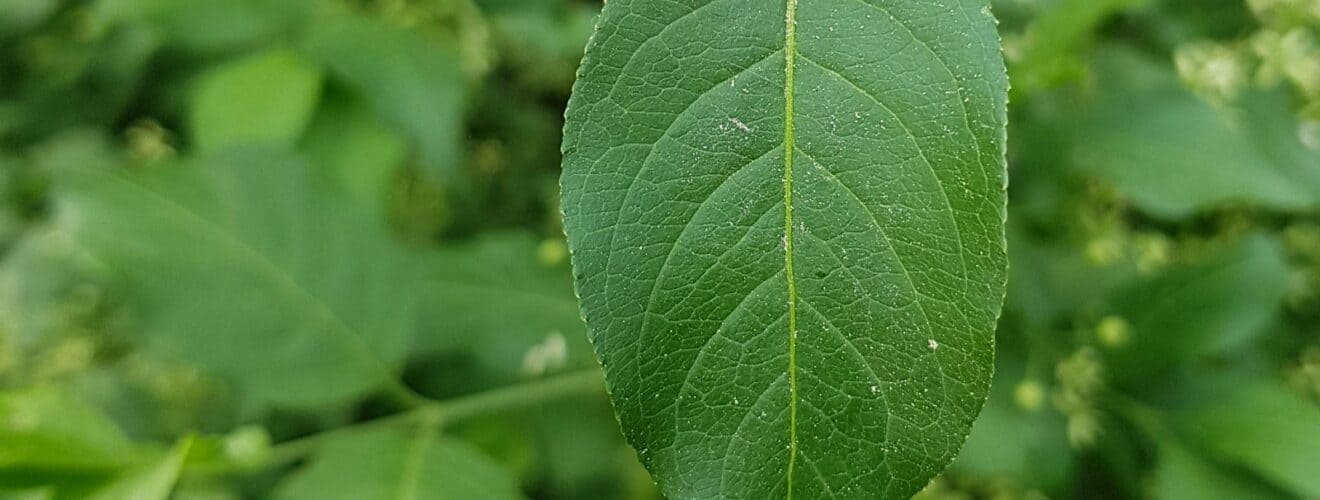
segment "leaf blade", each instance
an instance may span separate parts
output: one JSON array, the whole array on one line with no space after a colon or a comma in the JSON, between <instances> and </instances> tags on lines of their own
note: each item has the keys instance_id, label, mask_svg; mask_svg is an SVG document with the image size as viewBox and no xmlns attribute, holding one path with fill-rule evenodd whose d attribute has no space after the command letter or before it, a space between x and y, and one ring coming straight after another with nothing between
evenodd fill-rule
<instances>
[{"instance_id":1,"label":"leaf blade","mask_svg":"<svg viewBox=\"0 0 1320 500\"><path fill-rule=\"evenodd\" d=\"M291 476L277 491L276 498L283 500L324 499L328 500L463 499L492 500L512 500L523 498L513 478L497 464L469 445L461 441L436 435L433 429L391 427L358 431L337 437L319 450L311 464Z\"/></svg>"},{"instance_id":2,"label":"leaf blade","mask_svg":"<svg viewBox=\"0 0 1320 500\"><path fill-rule=\"evenodd\" d=\"M1006 85L991 20L978 1L946 6L917 2L719 0L669 5L614 1L606 7L584 61L567 116L563 182L565 221L585 318L626 435L669 497L812 497L846 494L892 497L911 495L952 458L983 401L989 379L993 324L1003 295L1003 103ZM914 422L937 421L941 432L923 433ZM883 463L873 471L855 471L855 463Z\"/></svg>"},{"instance_id":3,"label":"leaf blade","mask_svg":"<svg viewBox=\"0 0 1320 500\"><path fill-rule=\"evenodd\" d=\"M64 178L58 210L76 240L134 289L133 304L152 334L147 346L165 355L185 359L232 381L258 402L290 406L311 406L335 403L396 382L391 371L404 354L412 331L412 296L399 292L410 257L350 202L318 179L300 157L279 149L258 148L205 157L176 167L137 176L101 171L72 172Z\"/></svg>"}]
</instances>

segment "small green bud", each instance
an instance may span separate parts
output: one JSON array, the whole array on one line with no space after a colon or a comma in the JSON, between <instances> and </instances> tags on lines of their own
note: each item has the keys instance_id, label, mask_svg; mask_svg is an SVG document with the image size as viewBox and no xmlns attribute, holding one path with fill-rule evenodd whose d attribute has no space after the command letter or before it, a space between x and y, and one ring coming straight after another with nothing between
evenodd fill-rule
<instances>
[{"instance_id":1,"label":"small green bud","mask_svg":"<svg viewBox=\"0 0 1320 500\"><path fill-rule=\"evenodd\" d=\"M561 239L554 238L545 240L538 246L538 259L541 264L548 267L562 264L568 256L568 251L565 242Z\"/></svg>"},{"instance_id":2,"label":"small green bud","mask_svg":"<svg viewBox=\"0 0 1320 500\"><path fill-rule=\"evenodd\" d=\"M1026 379L1017 384L1014 390L1014 400L1018 407L1024 410L1033 412L1039 410L1044 404L1046 395L1044 387L1040 382L1030 379Z\"/></svg>"},{"instance_id":3,"label":"small green bud","mask_svg":"<svg viewBox=\"0 0 1320 500\"><path fill-rule=\"evenodd\" d=\"M1094 444L1101 433L1101 426L1099 420L1093 412L1079 412L1069 416L1067 423L1067 434L1069 442L1074 448L1089 448Z\"/></svg>"},{"instance_id":4,"label":"small green bud","mask_svg":"<svg viewBox=\"0 0 1320 500\"><path fill-rule=\"evenodd\" d=\"M1118 238L1110 236L1102 236L1092 240L1086 245L1085 252L1086 258L1089 263L1098 266L1106 266L1114 263L1122 257L1123 252L1121 243Z\"/></svg>"},{"instance_id":5,"label":"small green bud","mask_svg":"<svg viewBox=\"0 0 1320 500\"><path fill-rule=\"evenodd\" d=\"M1112 349L1120 348L1126 345L1131 339L1132 334L1130 323L1122 317L1112 315L1104 318L1100 321L1096 328L1096 336L1099 342L1105 347Z\"/></svg>"},{"instance_id":6,"label":"small green bud","mask_svg":"<svg viewBox=\"0 0 1320 500\"><path fill-rule=\"evenodd\" d=\"M256 426L245 426L236 429L224 437L223 448L225 456L234 463L243 466L254 466L263 462L269 456L271 445L270 436L264 428Z\"/></svg>"}]
</instances>

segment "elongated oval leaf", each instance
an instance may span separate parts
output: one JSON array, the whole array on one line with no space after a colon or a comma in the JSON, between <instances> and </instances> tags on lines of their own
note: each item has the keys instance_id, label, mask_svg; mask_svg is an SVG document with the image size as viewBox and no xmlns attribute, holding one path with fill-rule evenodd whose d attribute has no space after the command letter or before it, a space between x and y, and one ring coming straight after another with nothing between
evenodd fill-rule
<instances>
[{"instance_id":1,"label":"elongated oval leaf","mask_svg":"<svg viewBox=\"0 0 1320 500\"><path fill-rule=\"evenodd\" d=\"M991 372L994 323L1004 295L1004 131L1007 81L992 18L984 0L611 0L603 11L570 100L564 145L563 206L583 312L625 433L670 498L907 498L955 456L985 398Z\"/></svg>"}]
</instances>

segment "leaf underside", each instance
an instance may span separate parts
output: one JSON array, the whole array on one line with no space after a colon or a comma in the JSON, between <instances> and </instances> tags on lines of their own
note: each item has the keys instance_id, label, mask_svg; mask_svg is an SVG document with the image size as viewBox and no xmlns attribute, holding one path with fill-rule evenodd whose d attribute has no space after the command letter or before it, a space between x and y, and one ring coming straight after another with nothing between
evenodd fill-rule
<instances>
[{"instance_id":1,"label":"leaf underside","mask_svg":"<svg viewBox=\"0 0 1320 500\"><path fill-rule=\"evenodd\" d=\"M1004 135L1007 82L993 19L983 0L611 0L598 22L569 105L564 146L563 209L583 313L625 433L665 493L672 498L908 498L953 459L983 402L992 372L993 326L1002 302L1006 267L1004 236L1005 193Z\"/></svg>"}]
</instances>

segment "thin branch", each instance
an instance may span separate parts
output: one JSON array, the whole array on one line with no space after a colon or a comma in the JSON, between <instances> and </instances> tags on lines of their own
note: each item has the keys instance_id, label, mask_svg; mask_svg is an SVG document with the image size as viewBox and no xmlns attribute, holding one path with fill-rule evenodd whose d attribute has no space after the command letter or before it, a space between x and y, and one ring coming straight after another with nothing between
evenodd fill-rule
<instances>
[{"instance_id":1,"label":"thin branch","mask_svg":"<svg viewBox=\"0 0 1320 500\"><path fill-rule=\"evenodd\" d=\"M483 416L527 408L570 396L604 392L603 377L598 369L589 369L526 382L447 400L439 401L425 399L410 406L408 410L380 418L335 428L275 445L260 463L252 464L218 463L201 463L189 467L189 474L200 476L216 476L251 472L289 464L306 457L334 436L349 432L414 422L430 429L438 430L449 424Z\"/></svg>"}]
</instances>

